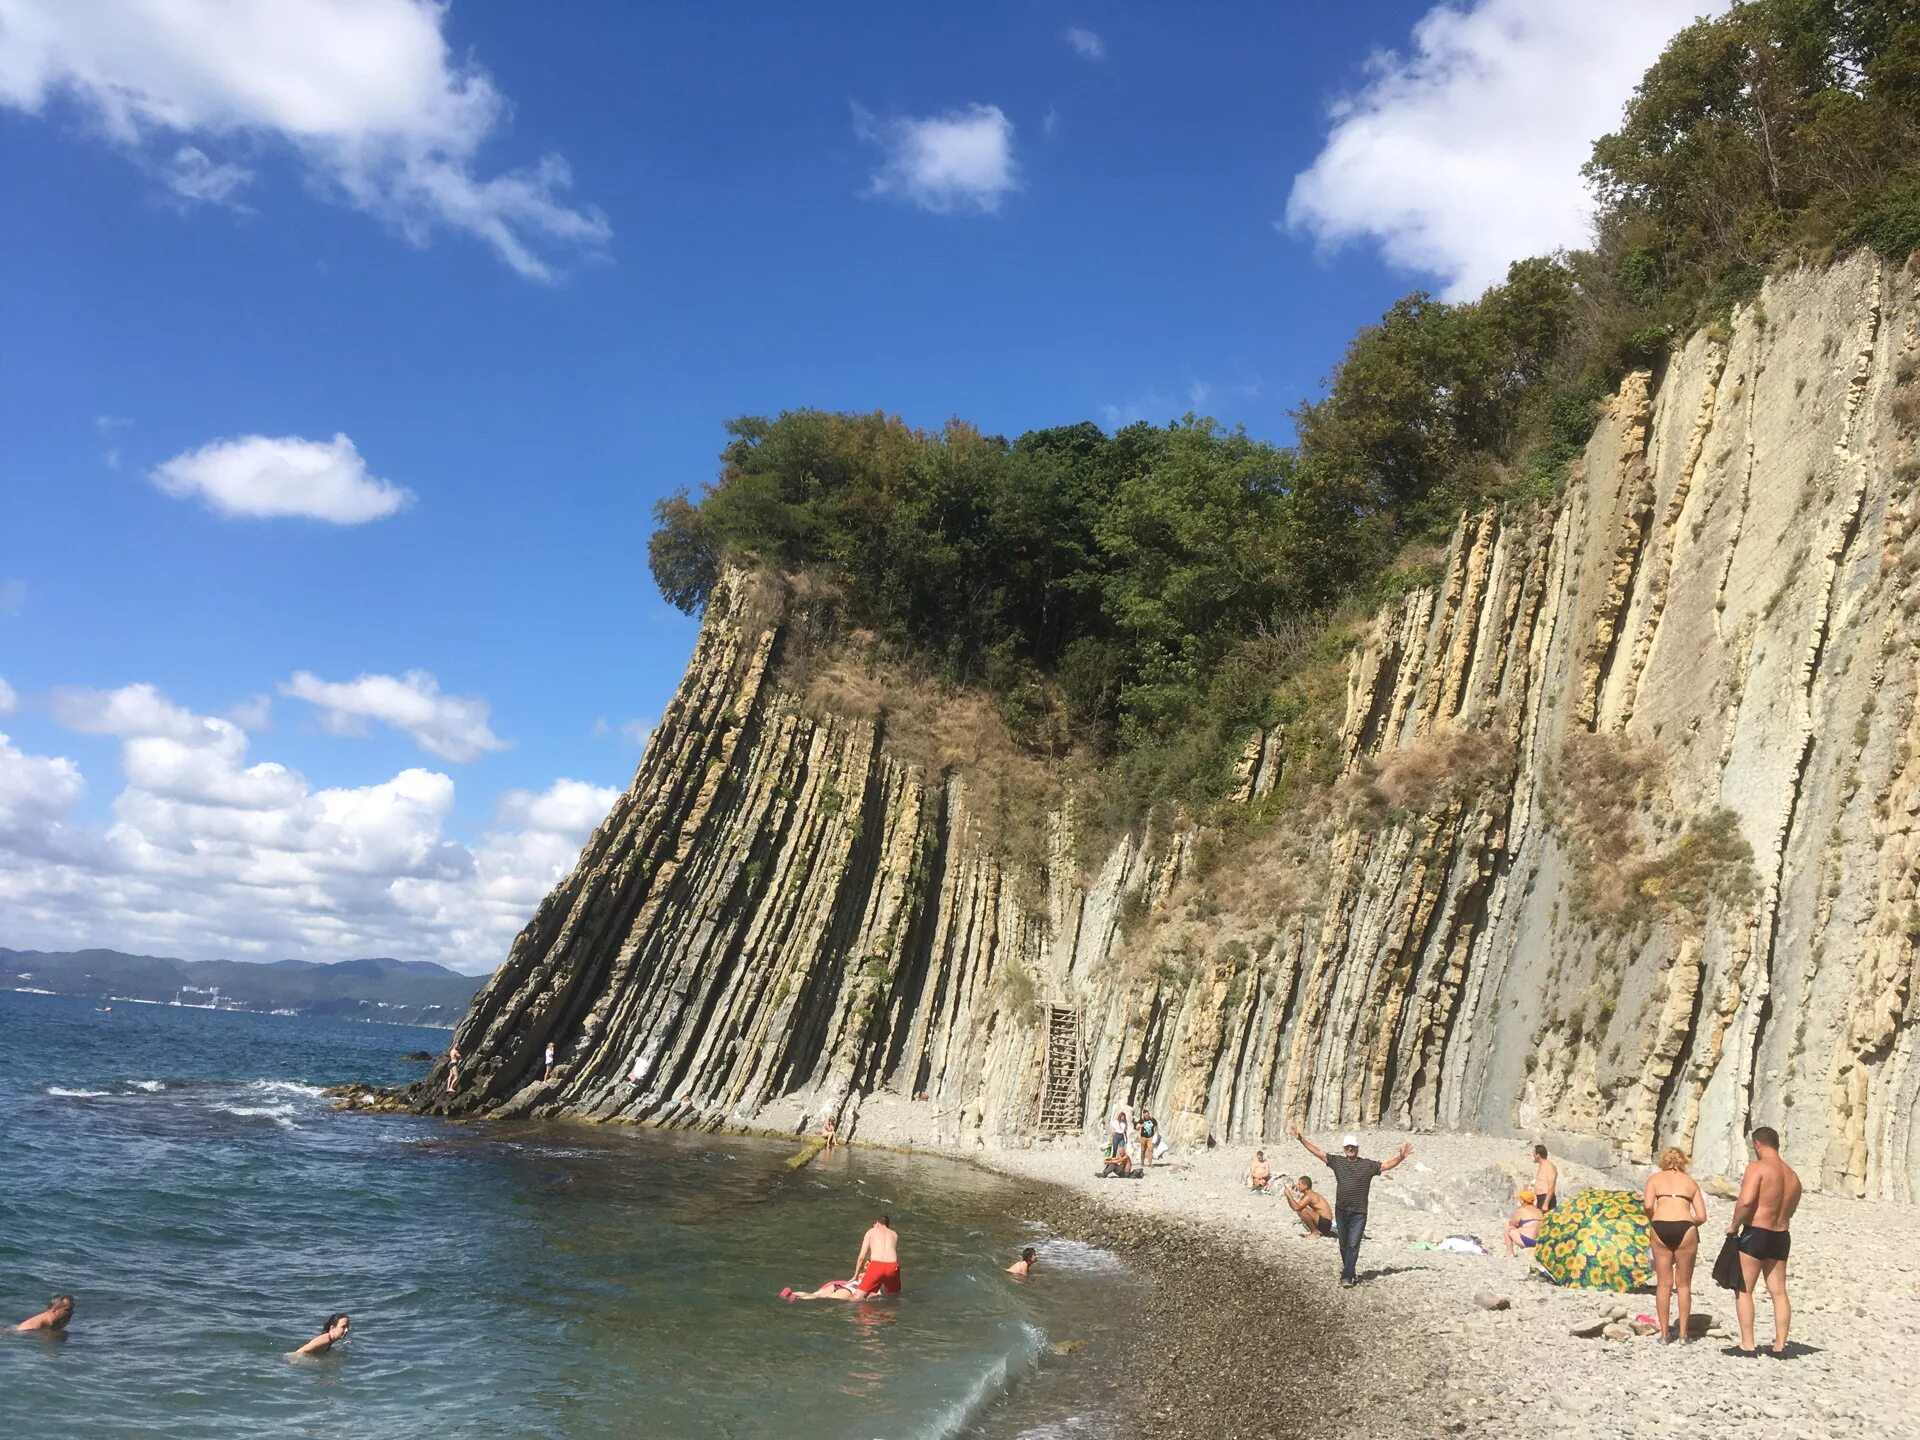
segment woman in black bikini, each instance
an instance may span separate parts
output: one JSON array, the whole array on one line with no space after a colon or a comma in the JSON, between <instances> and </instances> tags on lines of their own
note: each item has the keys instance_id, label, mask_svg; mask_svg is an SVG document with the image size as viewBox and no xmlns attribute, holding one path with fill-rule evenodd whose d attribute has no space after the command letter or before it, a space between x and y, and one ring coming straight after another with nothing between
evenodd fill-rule
<instances>
[{"instance_id":1,"label":"woman in black bikini","mask_svg":"<svg viewBox=\"0 0 1920 1440\"><path fill-rule=\"evenodd\" d=\"M1698 1227L1707 1220L1703 1191L1687 1173L1688 1155L1676 1147L1669 1147L1660 1157L1658 1170L1647 1180L1643 1200L1653 1234L1651 1248L1656 1274L1656 1316L1662 1343L1670 1343L1674 1335L1669 1323L1669 1298L1678 1290L1678 1335L1683 1341L1690 1340L1691 1281L1698 1249Z\"/></svg>"}]
</instances>

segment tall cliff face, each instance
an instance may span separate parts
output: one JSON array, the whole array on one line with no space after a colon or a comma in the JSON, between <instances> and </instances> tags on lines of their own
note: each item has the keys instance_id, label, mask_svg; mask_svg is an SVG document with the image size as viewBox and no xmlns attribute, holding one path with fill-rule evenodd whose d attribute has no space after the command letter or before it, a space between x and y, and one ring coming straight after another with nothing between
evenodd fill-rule
<instances>
[{"instance_id":1,"label":"tall cliff face","mask_svg":"<svg viewBox=\"0 0 1920 1440\"><path fill-rule=\"evenodd\" d=\"M1464 517L1440 582L1382 611L1350 659L1341 782L1258 836L1130 836L1086 874L1058 814L1022 869L996 854L967 771L910 763L890 748L887 720L825 716L781 679L791 615L778 583L734 572L716 590L689 670L628 791L520 937L456 1035L467 1063L451 1096L437 1074L413 1100L462 1113L559 1113L667 1124L788 1126L832 1111L850 1125L875 1092L926 1103L927 1124L952 1139L1028 1134L1061 1067L1042 1001L1078 1020L1083 1116L1146 1102L1187 1142L1273 1135L1295 1116L1322 1125L1468 1126L1606 1144L1631 1155L1679 1142L1710 1168L1732 1163L1748 1123L1774 1123L1824 1187L1910 1200L1920 1177L1914 1008L1920 852L1920 522L1914 515L1920 345L1914 276L1863 259L1772 280L1759 303L1621 388L1553 513ZM1254 735L1241 763L1241 797L1268 805L1285 748L1277 735ZM543 1079L539 1055L552 1040L560 1063Z\"/></svg>"}]
</instances>

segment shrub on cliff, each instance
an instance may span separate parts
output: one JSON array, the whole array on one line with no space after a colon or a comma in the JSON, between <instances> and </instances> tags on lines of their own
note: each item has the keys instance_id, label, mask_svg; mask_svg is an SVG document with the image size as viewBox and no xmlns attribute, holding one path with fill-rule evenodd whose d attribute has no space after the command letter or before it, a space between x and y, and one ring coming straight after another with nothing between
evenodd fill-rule
<instances>
[{"instance_id":1,"label":"shrub on cliff","mask_svg":"<svg viewBox=\"0 0 1920 1440\"><path fill-rule=\"evenodd\" d=\"M955 682L986 687L1013 734L1054 755L1066 724L1076 744L1113 763L1109 815L1132 820L1164 798L1202 809L1224 794L1247 730L1286 719L1291 774L1321 775L1339 689L1323 681L1352 631L1350 610L1428 573L1395 558L1410 543L1430 546L1468 508L1493 502L1552 500L1588 441L1602 400L1629 367L1656 364L1669 343L1755 293L1770 264L1863 243L1897 260L1920 238L1920 11L1910 0L1748 0L1680 32L1639 85L1616 131L1597 142L1586 172L1598 203L1594 250L1519 262L1475 303L1448 305L1416 292L1355 336L1321 398L1296 412L1297 444L1284 450L1191 415L1164 426L1134 424L1109 435L1085 421L1004 440L956 419L936 434L886 416L797 411L732 421L718 476L695 500L683 493L660 503L649 559L664 596L690 614L701 608L726 557L826 575L855 625ZM1305 629L1319 642L1275 647L1271 637Z\"/></svg>"}]
</instances>

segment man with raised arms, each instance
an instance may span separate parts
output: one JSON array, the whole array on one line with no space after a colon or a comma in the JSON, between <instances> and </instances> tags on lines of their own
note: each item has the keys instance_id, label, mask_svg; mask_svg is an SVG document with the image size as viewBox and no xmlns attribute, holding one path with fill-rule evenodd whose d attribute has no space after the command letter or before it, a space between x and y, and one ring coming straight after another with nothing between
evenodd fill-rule
<instances>
[{"instance_id":1,"label":"man with raised arms","mask_svg":"<svg viewBox=\"0 0 1920 1440\"><path fill-rule=\"evenodd\" d=\"M1360 1157L1358 1135L1350 1134L1343 1137L1340 1156L1330 1156L1303 1133L1296 1123L1289 1131L1311 1153L1333 1171L1336 1181L1334 1228L1340 1247L1342 1267L1341 1284L1344 1289L1358 1285L1357 1260L1365 1230L1370 1187L1375 1177L1396 1167L1412 1155L1412 1145L1404 1144L1395 1156L1383 1162Z\"/></svg>"},{"instance_id":2,"label":"man with raised arms","mask_svg":"<svg viewBox=\"0 0 1920 1440\"><path fill-rule=\"evenodd\" d=\"M1735 1295L1741 1354L1756 1354L1754 1292L1756 1281L1764 1280L1772 1302L1775 1337L1771 1352L1777 1357L1786 1353L1791 1314L1785 1273L1790 1249L1790 1223L1803 1193L1801 1180L1779 1155L1779 1137L1775 1128L1762 1126L1752 1131L1751 1142L1756 1158L1745 1170L1728 1235L1738 1234L1744 1288Z\"/></svg>"},{"instance_id":3,"label":"man with raised arms","mask_svg":"<svg viewBox=\"0 0 1920 1440\"><path fill-rule=\"evenodd\" d=\"M14 1329L19 1332L31 1332L54 1333L64 1332L74 1312L75 1303L72 1295L63 1293L52 1296L47 1309L18 1324Z\"/></svg>"}]
</instances>

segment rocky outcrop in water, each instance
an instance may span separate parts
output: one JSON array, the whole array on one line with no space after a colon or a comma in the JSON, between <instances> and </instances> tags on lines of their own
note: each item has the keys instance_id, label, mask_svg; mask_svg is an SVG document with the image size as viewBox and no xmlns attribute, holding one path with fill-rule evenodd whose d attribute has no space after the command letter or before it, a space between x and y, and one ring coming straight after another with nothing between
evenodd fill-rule
<instances>
[{"instance_id":1,"label":"rocky outcrop in water","mask_svg":"<svg viewBox=\"0 0 1920 1440\"><path fill-rule=\"evenodd\" d=\"M1709 1170L1733 1164L1748 1123L1775 1123L1812 1180L1845 1192L1911 1199L1920 1176L1914 1008L1920 845L1920 593L1916 501L1916 279L1863 258L1770 281L1761 300L1621 386L1557 508L1464 516L1438 582L1382 610L1350 659L1339 785L1203 867L1211 838L1188 831L1123 838L1090 874L1075 860L1070 816L1056 813L1017 866L978 817L968 770L913 763L890 750L887 718L825 714L781 678L790 602L780 582L735 571L715 591L691 665L627 792L533 919L456 1034L466 1063L450 1097L441 1070L410 1094L422 1108L717 1126L856 1125L866 1096L897 1096L947 1140L1017 1138L1037 1126L1045 1084L1071 1083L1083 1118L1147 1102L1183 1144L1276 1135L1287 1122L1489 1128L1640 1155L1679 1142ZM1253 735L1242 758L1239 798L1258 808L1285 794L1281 735Z\"/></svg>"}]
</instances>

